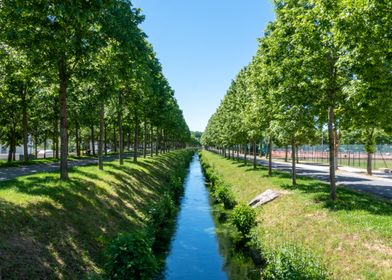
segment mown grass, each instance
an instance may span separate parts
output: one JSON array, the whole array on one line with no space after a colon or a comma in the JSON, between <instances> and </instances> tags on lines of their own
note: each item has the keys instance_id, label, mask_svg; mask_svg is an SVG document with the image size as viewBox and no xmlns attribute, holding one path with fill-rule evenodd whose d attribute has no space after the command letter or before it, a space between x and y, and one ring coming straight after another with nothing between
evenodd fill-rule
<instances>
[{"instance_id":1,"label":"mown grass","mask_svg":"<svg viewBox=\"0 0 392 280\"><path fill-rule=\"evenodd\" d=\"M203 151L203 157L231 187L238 202L247 202L266 189L287 190L289 193L257 209L258 219L257 234L271 250L280 246L294 244L314 253L327 267L333 279L392 279L392 203L361 194L342 188L338 188L338 201L332 202L329 198L329 190L326 184L310 178L299 178L297 188L292 187L289 173L273 172L273 177L268 177L267 172L263 167L253 171L252 166L226 159L210 152Z\"/></svg>"},{"instance_id":2,"label":"mown grass","mask_svg":"<svg viewBox=\"0 0 392 280\"><path fill-rule=\"evenodd\" d=\"M7 160L0 160L0 168L11 167L16 167L32 165L39 164L46 164L59 162L59 159L53 158L42 158L38 159L35 159L27 161L20 160L8 162ZM67 158L70 161L74 161L84 159L95 158L92 156L81 156L79 157L75 156L71 156Z\"/></svg>"},{"instance_id":3,"label":"mown grass","mask_svg":"<svg viewBox=\"0 0 392 280\"><path fill-rule=\"evenodd\" d=\"M0 278L5 279L84 279L92 275L101 274L106 261L104 251L107 244L120 232L127 232L137 229L144 229L147 223L146 216L152 204L160 199L163 192L168 187L171 175L178 164L190 159L190 151L178 151L152 158L140 159L136 165L127 159L122 167L115 161L105 163L105 170L101 171L95 166L76 167L71 170L69 182L60 182L57 173L43 173L23 177L0 183Z\"/></svg>"}]
</instances>

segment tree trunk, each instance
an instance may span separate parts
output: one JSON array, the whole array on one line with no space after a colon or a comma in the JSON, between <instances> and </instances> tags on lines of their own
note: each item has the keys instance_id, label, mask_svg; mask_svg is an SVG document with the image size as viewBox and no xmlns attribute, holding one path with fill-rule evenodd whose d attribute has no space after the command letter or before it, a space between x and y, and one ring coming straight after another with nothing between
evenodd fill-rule
<instances>
[{"instance_id":1,"label":"tree trunk","mask_svg":"<svg viewBox=\"0 0 392 280\"><path fill-rule=\"evenodd\" d=\"M107 155L107 126L105 122L104 123L104 154Z\"/></svg>"},{"instance_id":2,"label":"tree trunk","mask_svg":"<svg viewBox=\"0 0 392 280\"><path fill-rule=\"evenodd\" d=\"M118 116L118 120L119 138L119 161L120 165L123 165L124 163L123 155L124 147L123 134L122 115L122 101L123 103L122 93L123 92L119 91L119 99Z\"/></svg>"},{"instance_id":3,"label":"tree trunk","mask_svg":"<svg viewBox=\"0 0 392 280\"><path fill-rule=\"evenodd\" d=\"M76 148L76 153L79 158L81 154L80 145L80 141L79 128L79 124L77 121L75 131Z\"/></svg>"},{"instance_id":4,"label":"tree trunk","mask_svg":"<svg viewBox=\"0 0 392 280\"><path fill-rule=\"evenodd\" d=\"M368 175L372 175L372 165L373 153L367 153L367 173Z\"/></svg>"},{"instance_id":5,"label":"tree trunk","mask_svg":"<svg viewBox=\"0 0 392 280\"><path fill-rule=\"evenodd\" d=\"M35 153L35 158L38 159L38 137L36 134L34 138Z\"/></svg>"},{"instance_id":6,"label":"tree trunk","mask_svg":"<svg viewBox=\"0 0 392 280\"><path fill-rule=\"evenodd\" d=\"M134 146L133 161L136 162L137 162L138 154L138 147L139 141L138 143L139 133L139 121L137 117L135 118L135 122L134 139Z\"/></svg>"},{"instance_id":7,"label":"tree trunk","mask_svg":"<svg viewBox=\"0 0 392 280\"><path fill-rule=\"evenodd\" d=\"M288 162L288 145L285 145L285 162Z\"/></svg>"},{"instance_id":8,"label":"tree trunk","mask_svg":"<svg viewBox=\"0 0 392 280\"><path fill-rule=\"evenodd\" d=\"M99 137L98 156L98 165L100 170L103 170L103 149L104 131L104 118L105 112L104 101L101 101L100 108L100 133Z\"/></svg>"},{"instance_id":9,"label":"tree trunk","mask_svg":"<svg viewBox=\"0 0 392 280\"><path fill-rule=\"evenodd\" d=\"M13 159L13 148L14 136L14 132L12 131L10 136L9 139L9 145L8 158L8 162L11 162Z\"/></svg>"},{"instance_id":10,"label":"tree trunk","mask_svg":"<svg viewBox=\"0 0 392 280\"><path fill-rule=\"evenodd\" d=\"M368 175L372 175L372 169L373 155L376 151L376 143L374 137L374 129L371 129L367 131L367 137L365 147L365 149L367 153L367 173Z\"/></svg>"},{"instance_id":11,"label":"tree trunk","mask_svg":"<svg viewBox=\"0 0 392 280\"><path fill-rule=\"evenodd\" d=\"M150 156L153 157L153 126L151 122L150 125Z\"/></svg>"},{"instance_id":12,"label":"tree trunk","mask_svg":"<svg viewBox=\"0 0 392 280\"><path fill-rule=\"evenodd\" d=\"M52 154L53 158L59 159L59 155L58 146L59 148L58 130L59 120L58 113L57 111L59 106L58 101L59 100L55 99L54 106L55 106L53 110L54 110L54 115L53 132L52 149L53 153Z\"/></svg>"},{"instance_id":13,"label":"tree trunk","mask_svg":"<svg viewBox=\"0 0 392 280\"><path fill-rule=\"evenodd\" d=\"M143 143L143 157L146 158L147 154L147 127L146 118L144 118L144 125L143 123L144 128Z\"/></svg>"},{"instance_id":14,"label":"tree trunk","mask_svg":"<svg viewBox=\"0 0 392 280\"><path fill-rule=\"evenodd\" d=\"M159 148L159 130L157 126L156 131L156 139L155 150L156 156L158 156Z\"/></svg>"},{"instance_id":15,"label":"tree trunk","mask_svg":"<svg viewBox=\"0 0 392 280\"><path fill-rule=\"evenodd\" d=\"M336 171L335 164L336 164L335 157L335 147L334 126L334 109L331 105L328 109L328 127L329 147L330 175L330 195L332 200L336 200L336 184L335 169Z\"/></svg>"},{"instance_id":16,"label":"tree trunk","mask_svg":"<svg viewBox=\"0 0 392 280\"><path fill-rule=\"evenodd\" d=\"M269 140L268 148L269 152L269 158L268 171L268 175L271 176L272 176L272 137L270 137Z\"/></svg>"},{"instance_id":17,"label":"tree trunk","mask_svg":"<svg viewBox=\"0 0 392 280\"><path fill-rule=\"evenodd\" d=\"M94 126L92 125L90 129L91 129L91 148L93 156L97 155L96 154L95 151L95 139L94 130Z\"/></svg>"},{"instance_id":18,"label":"tree trunk","mask_svg":"<svg viewBox=\"0 0 392 280\"><path fill-rule=\"evenodd\" d=\"M60 149L61 149L60 156L60 179L63 181L68 180L68 164L67 160L68 154L68 134L67 111L67 90L68 80L65 61L60 62L59 72L60 88L59 93L60 115L60 142L61 140Z\"/></svg>"},{"instance_id":19,"label":"tree trunk","mask_svg":"<svg viewBox=\"0 0 392 280\"><path fill-rule=\"evenodd\" d=\"M338 165L339 153L338 155L339 151L339 139L338 130L337 132L336 127L334 127L334 143L335 159L335 170L338 170Z\"/></svg>"},{"instance_id":20,"label":"tree trunk","mask_svg":"<svg viewBox=\"0 0 392 280\"><path fill-rule=\"evenodd\" d=\"M47 138L45 134L44 145L44 157L46 160L46 156L47 144Z\"/></svg>"},{"instance_id":21,"label":"tree trunk","mask_svg":"<svg viewBox=\"0 0 392 280\"><path fill-rule=\"evenodd\" d=\"M244 148L244 164L247 165L247 154L248 150L247 147L247 143Z\"/></svg>"},{"instance_id":22,"label":"tree trunk","mask_svg":"<svg viewBox=\"0 0 392 280\"><path fill-rule=\"evenodd\" d=\"M295 186L296 186L296 151L295 142L296 141L292 140L292 185Z\"/></svg>"},{"instance_id":23,"label":"tree trunk","mask_svg":"<svg viewBox=\"0 0 392 280\"><path fill-rule=\"evenodd\" d=\"M29 159L28 150L28 123L27 104L26 97L27 93L26 86L24 85L22 86L21 86L20 90L22 101L22 116L23 138L23 146L24 160L26 163Z\"/></svg>"},{"instance_id":24,"label":"tree trunk","mask_svg":"<svg viewBox=\"0 0 392 280\"><path fill-rule=\"evenodd\" d=\"M117 153L117 144L116 129L116 124L114 124L113 127L113 140L114 152Z\"/></svg>"},{"instance_id":25,"label":"tree trunk","mask_svg":"<svg viewBox=\"0 0 392 280\"><path fill-rule=\"evenodd\" d=\"M127 132L127 149L129 153L131 150L131 132L129 129Z\"/></svg>"},{"instance_id":26,"label":"tree trunk","mask_svg":"<svg viewBox=\"0 0 392 280\"><path fill-rule=\"evenodd\" d=\"M255 170L257 166L256 155L256 142L253 142L253 167Z\"/></svg>"},{"instance_id":27,"label":"tree trunk","mask_svg":"<svg viewBox=\"0 0 392 280\"><path fill-rule=\"evenodd\" d=\"M164 153L165 151L165 140L164 131L162 128L160 133L161 137L161 142L160 140L161 144L160 146L161 153Z\"/></svg>"}]
</instances>

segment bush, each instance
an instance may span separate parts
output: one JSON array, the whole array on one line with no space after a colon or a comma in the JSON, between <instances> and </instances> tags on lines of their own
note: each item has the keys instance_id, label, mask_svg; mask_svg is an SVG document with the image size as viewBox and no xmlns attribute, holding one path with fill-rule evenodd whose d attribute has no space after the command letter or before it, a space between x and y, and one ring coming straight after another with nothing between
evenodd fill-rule
<instances>
[{"instance_id":1,"label":"bush","mask_svg":"<svg viewBox=\"0 0 392 280\"><path fill-rule=\"evenodd\" d=\"M242 235L243 237L247 237L249 234L252 227L255 226L256 222L256 213L254 209L247 205L243 204L238 204L233 210L231 218L232 222L232 223Z\"/></svg>"},{"instance_id":2,"label":"bush","mask_svg":"<svg viewBox=\"0 0 392 280\"><path fill-rule=\"evenodd\" d=\"M285 246L266 254L267 262L266 268L264 270L263 275L263 279L276 279L281 280L285 279L302 280L318 280L329 279L327 271L325 267L319 263L318 259L313 255L305 251L294 246Z\"/></svg>"},{"instance_id":3,"label":"bush","mask_svg":"<svg viewBox=\"0 0 392 280\"><path fill-rule=\"evenodd\" d=\"M182 177L184 176L171 176L170 181L170 191L173 197L175 202L178 203L180 199L183 194L184 190L183 182Z\"/></svg>"},{"instance_id":4,"label":"bush","mask_svg":"<svg viewBox=\"0 0 392 280\"><path fill-rule=\"evenodd\" d=\"M152 279L155 277L158 270L158 263L151 249L152 242L147 236L147 235L141 232L134 232L127 234L121 234L115 239L111 243L108 248L107 253L109 259L106 266L109 279L138 279L143 280Z\"/></svg>"},{"instance_id":5,"label":"bush","mask_svg":"<svg viewBox=\"0 0 392 280\"><path fill-rule=\"evenodd\" d=\"M233 194L227 185L223 184L220 184L215 187L214 194L213 194L217 202L223 203L225 209L232 209L236 204L236 202Z\"/></svg>"},{"instance_id":6,"label":"bush","mask_svg":"<svg viewBox=\"0 0 392 280\"><path fill-rule=\"evenodd\" d=\"M176 212L176 208L175 204L169 194L165 193L161 199L153 205L153 206L149 211L149 221L151 225L151 229L152 228L158 231L167 224L168 221L171 221L174 216Z\"/></svg>"}]
</instances>

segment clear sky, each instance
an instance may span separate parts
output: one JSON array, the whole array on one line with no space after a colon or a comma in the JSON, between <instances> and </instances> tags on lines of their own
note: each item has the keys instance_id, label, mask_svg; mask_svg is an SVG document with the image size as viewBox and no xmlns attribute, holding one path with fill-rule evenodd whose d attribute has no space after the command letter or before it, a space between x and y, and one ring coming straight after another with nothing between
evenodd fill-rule
<instances>
[{"instance_id":1,"label":"clear sky","mask_svg":"<svg viewBox=\"0 0 392 280\"><path fill-rule=\"evenodd\" d=\"M147 0L133 0L134 7L141 8L146 19L142 26L154 48L163 67L163 71L171 86L175 91L175 95L191 130L204 131L209 118L215 111L224 95L232 80L242 67L248 64L257 49L257 38L261 37L265 27L274 17L272 2L267 0Z\"/></svg>"}]
</instances>

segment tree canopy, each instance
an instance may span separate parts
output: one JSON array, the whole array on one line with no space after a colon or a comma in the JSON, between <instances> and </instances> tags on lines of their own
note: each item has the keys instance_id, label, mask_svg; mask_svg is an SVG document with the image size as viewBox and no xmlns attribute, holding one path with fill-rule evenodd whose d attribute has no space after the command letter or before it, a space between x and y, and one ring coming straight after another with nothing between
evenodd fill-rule
<instances>
[{"instance_id":1,"label":"tree canopy","mask_svg":"<svg viewBox=\"0 0 392 280\"><path fill-rule=\"evenodd\" d=\"M99 155L99 166L103 169L102 156L110 150L119 152L120 163L123 163L124 150L132 150L135 162L142 143L144 157L147 153L147 147L156 153L184 146L190 139L190 132L170 86L163 74L161 65L146 35L139 25L145 19L140 10L135 8L129 0L86 1L37 1L5 0L0 3L0 141L9 147L9 160L15 160L16 145L24 144L24 159L29 161L28 142L33 142L35 146L35 157L38 153L38 148L44 146L44 150L52 148L53 156L61 159L61 178L65 181L68 177L67 157L71 151L80 156L82 150ZM100 144L96 152L96 143Z\"/></svg>"},{"instance_id":2,"label":"tree canopy","mask_svg":"<svg viewBox=\"0 0 392 280\"><path fill-rule=\"evenodd\" d=\"M302 1L279 1L274 1L276 17L268 26L259 42L258 50L249 65L242 69L232 83L216 112L211 117L201 140L203 145L223 149L234 149L240 145L256 142L268 137L281 145L292 145L293 182L295 186L295 150L300 145L313 143L315 138L325 127L328 131L330 170L331 198L336 199L336 189L335 176L337 148L342 131L361 136L365 141L368 154L368 170L371 174L371 157L375 150L375 138L384 133L390 133L391 126L389 118L392 107L392 82L391 14L392 6L391 1L322 0Z\"/></svg>"}]
</instances>

